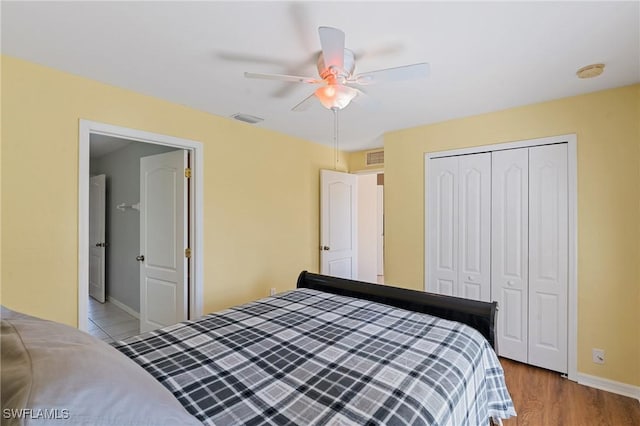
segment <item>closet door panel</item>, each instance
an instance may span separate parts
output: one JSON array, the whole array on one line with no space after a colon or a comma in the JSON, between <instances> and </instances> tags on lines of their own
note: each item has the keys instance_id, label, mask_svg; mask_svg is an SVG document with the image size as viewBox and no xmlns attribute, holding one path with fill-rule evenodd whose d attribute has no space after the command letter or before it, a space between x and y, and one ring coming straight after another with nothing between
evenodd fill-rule
<instances>
[{"instance_id":1,"label":"closet door panel","mask_svg":"<svg viewBox=\"0 0 640 426\"><path fill-rule=\"evenodd\" d=\"M492 217L491 270L491 297L498 302L499 309L497 317L498 353L503 356L527 363L528 321L528 188L528 148L492 152L492 204L491 213Z\"/></svg>"},{"instance_id":2,"label":"closet door panel","mask_svg":"<svg viewBox=\"0 0 640 426\"><path fill-rule=\"evenodd\" d=\"M491 297L490 277L491 221L490 213L491 205L491 153L480 153L482 154L464 155L459 157L459 272L458 276L459 290L458 296L475 300L490 301Z\"/></svg>"},{"instance_id":3,"label":"closet door panel","mask_svg":"<svg viewBox=\"0 0 640 426\"><path fill-rule=\"evenodd\" d=\"M560 372L567 373L567 297L568 275L568 225L567 148L566 144L530 148L529 153L530 184L529 201L530 210L529 233L530 257L529 286L530 308L529 325L529 363Z\"/></svg>"},{"instance_id":4,"label":"closet door panel","mask_svg":"<svg viewBox=\"0 0 640 426\"><path fill-rule=\"evenodd\" d=\"M458 267L458 157L447 157L429 160L429 166L428 191L429 195L428 206L428 229L427 238L429 242L428 249L429 262L427 288L431 292L448 295L458 295L457 273Z\"/></svg>"}]
</instances>

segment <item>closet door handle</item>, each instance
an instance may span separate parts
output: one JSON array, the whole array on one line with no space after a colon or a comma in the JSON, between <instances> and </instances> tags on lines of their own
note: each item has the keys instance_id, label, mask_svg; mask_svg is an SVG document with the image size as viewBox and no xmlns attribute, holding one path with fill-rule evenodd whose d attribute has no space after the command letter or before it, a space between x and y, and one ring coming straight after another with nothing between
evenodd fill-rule
<instances>
[{"instance_id":1,"label":"closet door handle","mask_svg":"<svg viewBox=\"0 0 640 426\"><path fill-rule=\"evenodd\" d=\"M515 284L514 281L510 280L508 282L507 280L507 285L511 287L512 286Z\"/></svg>"},{"instance_id":2,"label":"closet door handle","mask_svg":"<svg viewBox=\"0 0 640 426\"><path fill-rule=\"evenodd\" d=\"M145 259L144 255L138 255L137 257L136 255L136 260L141 262L145 260Z\"/></svg>"}]
</instances>

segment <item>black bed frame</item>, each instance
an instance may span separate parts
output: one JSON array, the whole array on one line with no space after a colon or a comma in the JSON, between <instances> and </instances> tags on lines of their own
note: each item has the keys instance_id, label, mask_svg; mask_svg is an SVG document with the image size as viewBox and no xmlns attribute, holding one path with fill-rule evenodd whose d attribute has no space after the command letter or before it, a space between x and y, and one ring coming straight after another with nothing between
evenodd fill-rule
<instances>
[{"instance_id":1,"label":"black bed frame","mask_svg":"<svg viewBox=\"0 0 640 426\"><path fill-rule=\"evenodd\" d=\"M304 271L298 276L297 288L308 288L329 293L358 298L385 304L416 312L426 313L438 317L463 323L475 328L487 339L491 346L495 348L495 319L497 307L497 302L484 302L406 289L384 285L380 285L316 274Z\"/></svg>"}]
</instances>

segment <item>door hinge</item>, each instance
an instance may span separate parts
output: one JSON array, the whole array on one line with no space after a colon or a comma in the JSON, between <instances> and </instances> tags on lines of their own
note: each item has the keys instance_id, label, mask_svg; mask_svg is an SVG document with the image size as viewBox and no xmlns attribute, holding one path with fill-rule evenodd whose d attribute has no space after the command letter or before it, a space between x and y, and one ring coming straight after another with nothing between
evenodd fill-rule
<instances>
[{"instance_id":1,"label":"door hinge","mask_svg":"<svg viewBox=\"0 0 640 426\"><path fill-rule=\"evenodd\" d=\"M190 248L186 248L185 251L185 257L187 258L191 258L192 254L192 250Z\"/></svg>"},{"instance_id":2,"label":"door hinge","mask_svg":"<svg viewBox=\"0 0 640 426\"><path fill-rule=\"evenodd\" d=\"M187 178L191 178L192 173L190 168L185 168L185 177Z\"/></svg>"}]
</instances>

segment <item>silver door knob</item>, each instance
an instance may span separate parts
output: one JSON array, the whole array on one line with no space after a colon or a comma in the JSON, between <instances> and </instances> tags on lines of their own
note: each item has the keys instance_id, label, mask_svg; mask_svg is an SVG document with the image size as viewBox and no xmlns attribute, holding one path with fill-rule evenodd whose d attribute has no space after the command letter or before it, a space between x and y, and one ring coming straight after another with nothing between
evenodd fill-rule
<instances>
[{"instance_id":1,"label":"silver door knob","mask_svg":"<svg viewBox=\"0 0 640 426\"><path fill-rule=\"evenodd\" d=\"M513 286L515 284L514 281L510 280L508 282L507 280L507 285L509 286Z\"/></svg>"},{"instance_id":2,"label":"silver door knob","mask_svg":"<svg viewBox=\"0 0 640 426\"><path fill-rule=\"evenodd\" d=\"M137 257L136 255L136 260L139 261L144 261L145 259L144 255L138 255Z\"/></svg>"},{"instance_id":3,"label":"silver door knob","mask_svg":"<svg viewBox=\"0 0 640 426\"><path fill-rule=\"evenodd\" d=\"M94 245L97 247L107 247L107 243L103 242L99 242Z\"/></svg>"},{"instance_id":4,"label":"silver door knob","mask_svg":"<svg viewBox=\"0 0 640 426\"><path fill-rule=\"evenodd\" d=\"M323 246L322 245L321 250L327 251L330 250L330 247L328 246Z\"/></svg>"}]
</instances>

